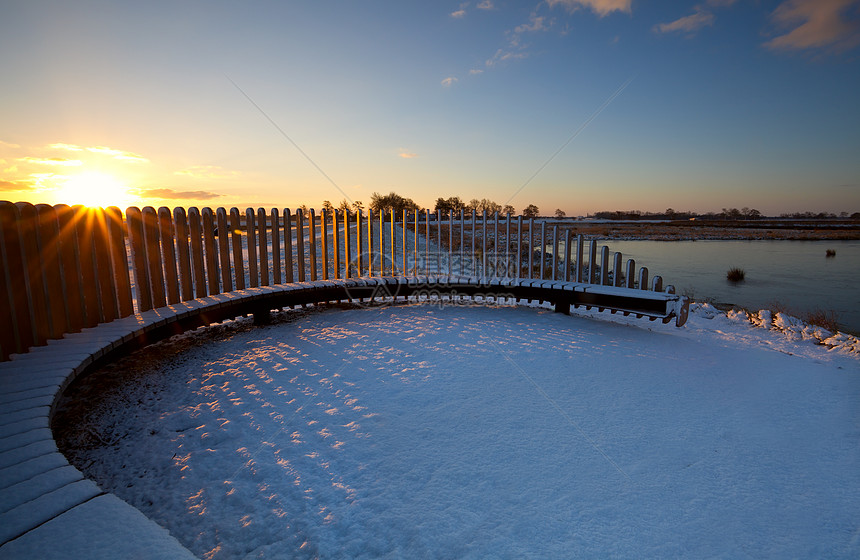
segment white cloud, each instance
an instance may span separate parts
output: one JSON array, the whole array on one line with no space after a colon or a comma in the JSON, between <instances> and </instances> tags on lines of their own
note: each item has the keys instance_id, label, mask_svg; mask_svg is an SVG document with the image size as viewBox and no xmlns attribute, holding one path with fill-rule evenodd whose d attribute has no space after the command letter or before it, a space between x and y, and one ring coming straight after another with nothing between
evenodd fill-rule
<instances>
[{"instance_id":1,"label":"white cloud","mask_svg":"<svg viewBox=\"0 0 860 560\"><path fill-rule=\"evenodd\" d=\"M398 157L406 159L411 159L419 157L418 154L411 152L401 148L398 154Z\"/></svg>"},{"instance_id":2,"label":"white cloud","mask_svg":"<svg viewBox=\"0 0 860 560\"><path fill-rule=\"evenodd\" d=\"M712 25L715 18L712 13L697 6L696 11L692 14L667 23L662 23L654 26L654 31L661 33L682 32L693 33L703 27Z\"/></svg>"},{"instance_id":3,"label":"white cloud","mask_svg":"<svg viewBox=\"0 0 860 560\"><path fill-rule=\"evenodd\" d=\"M469 72L470 75L475 75L480 74L484 72L484 70L480 69L471 69Z\"/></svg>"},{"instance_id":4,"label":"white cloud","mask_svg":"<svg viewBox=\"0 0 860 560\"><path fill-rule=\"evenodd\" d=\"M81 166L83 161L63 158L46 158L24 157L17 160L27 163L40 165L59 166Z\"/></svg>"},{"instance_id":5,"label":"white cloud","mask_svg":"<svg viewBox=\"0 0 860 560\"><path fill-rule=\"evenodd\" d=\"M529 23L518 26L514 29L514 33L519 34L527 32L535 32L548 29L545 23L545 17L532 13L530 16Z\"/></svg>"},{"instance_id":6,"label":"white cloud","mask_svg":"<svg viewBox=\"0 0 860 560\"><path fill-rule=\"evenodd\" d=\"M765 43L766 47L776 50L799 50L812 48L831 47L841 51L860 44L860 21L849 19L846 15L852 7L856 10L860 5L859 0L786 0L776 8L771 17L778 26L784 28L794 27L790 31Z\"/></svg>"},{"instance_id":7,"label":"white cloud","mask_svg":"<svg viewBox=\"0 0 860 560\"><path fill-rule=\"evenodd\" d=\"M480 2L479 2L476 7L477 9L486 10L490 10L494 8L494 4L493 4L492 0L484 0Z\"/></svg>"},{"instance_id":8,"label":"white cloud","mask_svg":"<svg viewBox=\"0 0 860 560\"><path fill-rule=\"evenodd\" d=\"M442 80L441 85L445 87L450 87L459 80L455 77L451 76Z\"/></svg>"},{"instance_id":9,"label":"white cloud","mask_svg":"<svg viewBox=\"0 0 860 560\"><path fill-rule=\"evenodd\" d=\"M466 2L460 4L459 9L451 13L450 16L454 18L461 18L465 17L466 13L466 9L470 3Z\"/></svg>"},{"instance_id":10,"label":"white cloud","mask_svg":"<svg viewBox=\"0 0 860 560\"><path fill-rule=\"evenodd\" d=\"M83 151L84 148L76 145L63 143L55 143L47 146L47 148L52 149L57 149L71 151Z\"/></svg>"},{"instance_id":11,"label":"white cloud","mask_svg":"<svg viewBox=\"0 0 860 560\"><path fill-rule=\"evenodd\" d=\"M615 11L627 13L631 13L631 6L632 0L547 0L548 5L552 8L559 5L565 7L570 11L574 11L581 8L587 8L601 17L603 17Z\"/></svg>"}]
</instances>

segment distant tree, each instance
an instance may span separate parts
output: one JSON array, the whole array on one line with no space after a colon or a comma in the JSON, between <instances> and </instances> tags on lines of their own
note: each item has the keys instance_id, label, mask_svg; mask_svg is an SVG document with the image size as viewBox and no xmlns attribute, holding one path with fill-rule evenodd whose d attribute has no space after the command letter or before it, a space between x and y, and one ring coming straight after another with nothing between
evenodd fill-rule
<instances>
[{"instance_id":1,"label":"distant tree","mask_svg":"<svg viewBox=\"0 0 860 560\"><path fill-rule=\"evenodd\" d=\"M302 211L303 215L307 215L309 210L306 204L302 204L299 209Z\"/></svg>"},{"instance_id":2,"label":"distant tree","mask_svg":"<svg viewBox=\"0 0 860 560\"><path fill-rule=\"evenodd\" d=\"M352 208L354 212L359 212L357 211L363 210L364 206L362 201L358 200L357 200L352 203Z\"/></svg>"},{"instance_id":3,"label":"distant tree","mask_svg":"<svg viewBox=\"0 0 860 560\"><path fill-rule=\"evenodd\" d=\"M491 200L485 198L480 201L479 211L486 211L488 215L492 215L496 212L500 212L502 210L502 206L495 202Z\"/></svg>"},{"instance_id":4,"label":"distant tree","mask_svg":"<svg viewBox=\"0 0 860 560\"><path fill-rule=\"evenodd\" d=\"M370 208L375 212L389 212L393 209L396 215L401 215L404 210L412 212L417 211L420 207L411 199L403 197L393 192L383 196L376 192L371 194Z\"/></svg>"},{"instance_id":5,"label":"distant tree","mask_svg":"<svg viewBox=\"0 0 860 560\"><path fill-rule=\"evenodd\" d=\"M339 203L338 209L346 213L350 212L351 208L351 205L349 201L345 199L343 199L340 204Z\"/></svg>"},{"instance_id":6,"label":"distant tree","mask_svg":"<svg viewBox=\"0 0 860 560\"><path fill-rule=\"evenodd\" d=\"M558 208L557 208L554 213L555 217L559 219L564 218L566 217L566 213L562 210Z\"/></svg>"},{"instance_id":7,"label":"distant tree","mask_svg":"<svg viewBox=\"0 0 860 560\"><path fill-rule=\"evenodd\" d=\"M513 205L508 204L506 205L505 205L502 211L502 213L507 214L516 214L516 211Z\"/></svg>"},{"instance_id":8,"label":"distant tree","mask_svg":"<svg viewBox=\"0 0 860 560\"><path fill-rule=\"evenodd\" d=\"M466 204L457 196L453 196L446 199L441 197L436 199L434 210L439 211L440 209L443 213L447 213L450 211L458 212L465 208Z\"/></svg>"},{"instance_id":9,"label":"distant tree","mask_svg":"<svg viewBox=\"0 0 860 560\"><path fill-rule=\"evenodd\" d=\"M476 212L480 209L481 205L481 201L477 199L472 199L467 203L466 208L468 209Z\"/></svg>"},{"instance_id":10,"label":"distant tree","mask_svg":"<svg viewBox=\"0 0 860 560\"><path fill-rule=\"evenodd\" d=\"M676 213L674 209L670 207L666 209L665 214L666 218L670 219L674 218Z\"/></svg>"},{"instance_id":11,"label":"distant tree","mask_svg":"<svg viewBox=\"0 0 860 560\"><path fill-rule=\"evenodd\" d=\"M522 212L523 217L530 218L534 218L539 217L539 210L537 206L533 204L529 204Z\"/></svg>"},{"instance_id":12,"label":"distant tree","mask_svg":"<svg viewBox=\"0 0 860 560\"><path fill-rule=\"evenodd\" d=\"M324 199L323 204L323 210L329 212L333 211L334 207L330 201Z\"/></svg>"}]
</instances>

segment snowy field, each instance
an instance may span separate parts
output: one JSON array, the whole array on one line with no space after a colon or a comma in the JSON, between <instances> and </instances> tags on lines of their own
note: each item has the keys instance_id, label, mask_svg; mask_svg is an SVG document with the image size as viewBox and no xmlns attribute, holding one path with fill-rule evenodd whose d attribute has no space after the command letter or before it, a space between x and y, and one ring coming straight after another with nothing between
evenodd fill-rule
<instances>
[{"instance_id":1,"label":"snowy field","mask_svg":"<svg viewBox=\"0 0 860 560\"><path fill-rule=\"evenodd\" d=\"M784 317L730 315L696 304L685 328L603 314L566 316L543 309L411 305L365 309L333 308L282 313L270 327L254 328L244 319L173 338L87 378L58 412L55 429L62 449L86 474L166 528L200 558L670 558L860 558L860 356L856 338L817 333ZM825 337L831 348L812 342Z\"/></svg>"}]
</instances>

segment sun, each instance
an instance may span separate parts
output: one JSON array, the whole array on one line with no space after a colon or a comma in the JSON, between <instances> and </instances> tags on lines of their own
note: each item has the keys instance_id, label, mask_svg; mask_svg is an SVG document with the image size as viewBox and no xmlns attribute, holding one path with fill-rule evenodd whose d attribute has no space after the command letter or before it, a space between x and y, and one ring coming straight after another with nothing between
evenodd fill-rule
<instances>
[{"instance_id":1,"label":"sun","mask_svg":"<svg viewBox=\"0 0 860 560\"><path fill-rule=\"evenodd\" d=\"M122 180L112 175L100 172L86 172L69 177L56 192L55 197L58 203L73 205L83 205L89 207L100 207L117 206L123 209L133 204L136 197L130 193L129 188Z\"/></svg>"}]
</instances>

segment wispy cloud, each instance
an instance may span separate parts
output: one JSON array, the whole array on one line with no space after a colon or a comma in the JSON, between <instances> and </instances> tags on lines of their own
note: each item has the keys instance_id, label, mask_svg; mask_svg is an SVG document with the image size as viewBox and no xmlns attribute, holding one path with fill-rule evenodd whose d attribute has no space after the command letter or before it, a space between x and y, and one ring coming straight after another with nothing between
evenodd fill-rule
<instances>
[{"instance_id":1,"label":"wispy cloud","mask_svg":"<svg viewBox=\"0 0 860 560\"><path fill-rule=\"evenodd\" d=\"M176 200L180 199L185 200L209 200L223 196L223 195L207 191L178 191L167 188L158 188L156 189L141 189L138 191L141 197L148 197L164 199Z\"/></svg>"},{"instance_id":2,"label":"wispy cloud","mask_svg":"<svg viewBox=\"0 0 860 560\"><path fill-rule=\"evenodd\" d=\"M235 171L227 170L218 166L197 165L175 172L176 175L180 175L187 176L198 179L217 179L234 177L239 175L239 172Z\"/></svg>"},{"instance_id":3,"label":"wispy cloud","mask_svg":"<svg viewBox=\"0 0 860 560\"><path fill-rule=\"evenodd\" d=\"M462 3L456 11L450 13L450 16L457 19L462 18L466 16L466 9L469 5L468 1L467 3Z\"/></svg>"},{"instance_id":4,"label":"wispy cloud","mask_svg":"<svg viewBox=\"0 0 860 560\"><path fill-rule=\"evenodd\" d=\"M449 76L441 81L441 85L445 87L450 87L458 81L458 78L457 78L453 76Z\"/></svg>"},{"instance_id":5,"label":"wispy cloud","mask_svg":"<svg viewBox=\"0 0 860 560\"><path fill-rule=\"evenodd\" d=\"M715 18L713 11L714 8L726 8L731 6L738 0L705 0L704 2L694 6L693 13L670 22L658 24L652 28L655 33L668 33L679 32L686 33L688 37L694 36L697 31L704 27L713 25Z\"/></svg>"},{"instance_id":6,"label":"wispy cloud","mask_svg":"<svg viewBox=\"0 0 860 560\"><path fill-rule=\"evenodd\" d=\"M86 148L87 151L100 154L107 155L116 159L126 161L130 161L144 163L149 163L148 159L135 153L99 146L95 147L90 147Z\"/></svg>"},{"instance_id":7,"label":"wispy cloud","mask_svg":"<svg viewBox=\"0 0 860 560\"><path fill-rule=\"evenodd\" d=\"M419 157L418 154L411 152L401 148L398 154L398 157L406 159L411 159Z\"/></svg>"},{"instance_id":8,"label":"wispy cloud","mask_svg":"<svg viewBox=\"0 0 860 560\"><path fill-rule=\"evenodd\" d=\"M0 147L14 149L20 148L20 145L12 143L5 142L1 140L0 141Z\"/></svg>"},{"instance_id":9,"label":"wispy cloud","mask_svg":"<svg viewBox=\"0 0 860 560\"><path fill-rule=\"evenodd\" d=\"M150 161L141 155L126 151L111 148L103 146L99 146L85 147L73 144L61 143L48 144L47 148L57 150L61 150L77 152L87 151L89 152L108 156L118 160L142 163L147 163Z\"/></svg>"},{"instance_id":10,"label":"wispy cloud","mask_svg":"<svg viewBox=\"0 0 860 560\"><path fill-rule=\"evenodd\" d=\"M653 31L660 33L684 32L691 35L703 27L713 25L715 17L710 11L700 6L696 6L693 14L685 16L671 22L658 24L654 26Z\"/></svg>"},{"instance_id":11,"label":"wispy cloud","mask_svg":"<svg viewBox=\"0 0 860 560\"><path fill-rule=\"evenodd\" d=\"M490 10L494 9L494 5L492 1L493 0L483 0L477 4L476 8L482 10Z\"/></svg>"},{"instance_id":12,"label":"wispy cloud","mask_svg":"<svg viewBox=\"0 0 860 560\"><path fill-rule=\"evenodd\" d=\"M766 47L775 50L799 50L829 47L838 50L850 49L860 44L860 22L856 19L849 19L849 12L856 16L860 6L860 0L786 0L776 8L771 17L777 26L784 29L792 28L790 31L765 43Z\"/></svg>"},{"instance_id":13,"label":"wispy cloud","mask_svg":"<svg viewBox=\"0 0 860 560\"><path fill-rule=\"evenodd\" d=\"M632 13L631 8L632 0L547 0L547 4L552 8L559 6L565 7L571 12L582 8L589 9L600 17L606 16L613 12L617 11L627 13Z\"/></svg>"},{"instance_id":14,"label":"wispy cloud","mask_svg":"<svg viewBox=\"0 0 860 560\"><path fill-rule=\"evenodd\" d=\"M31 164L55 166L81 166L83 162L81 160L61 158L57 157L51 158L44 158L30 157L18 158L18 161Z\"/></svg>"},{"instance_id":15,"label":"wispy cloud","mask_svg":"<svg viewBox=\"0 0 860 560\"><path fill-rule=\"evenodd\" d=\"M32 189L34 185L31 181L12 181L0 180L0 191L19 191L28 190Z\"/></svg>"}]
</instances>

